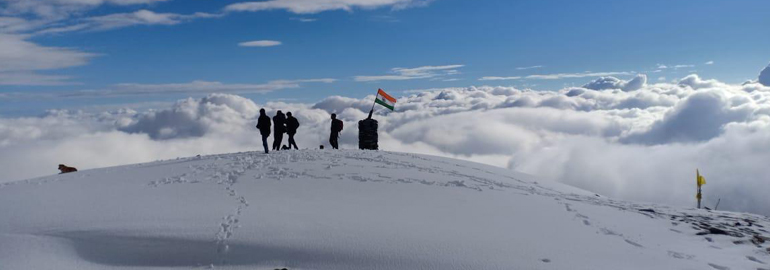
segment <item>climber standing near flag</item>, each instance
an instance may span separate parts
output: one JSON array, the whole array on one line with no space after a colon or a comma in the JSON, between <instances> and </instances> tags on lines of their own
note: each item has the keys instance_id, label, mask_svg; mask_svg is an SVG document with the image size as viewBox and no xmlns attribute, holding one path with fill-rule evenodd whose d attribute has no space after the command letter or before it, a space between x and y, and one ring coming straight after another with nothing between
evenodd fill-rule
<instances>
[{"instance_id":1,"label":"climber standing near flag","mask_svg":"<svg viewBox=\"0 0 770 270\"><path fill-rule=\"evenodd\" d=\"M271 121L270 117L267 116L264 108L263 108L261 109L260 110L260 115L258 119L258 123L256 127L260 132L262 137L262 141L264 149L264 151L266 154L269 152L268 148L267 139L269 136L271 132Z\"/></svg>"},{"instance_id":2,"label":"climber standing near flag","mask_svg":"<svg viewBox=\"0 0 770 270\"><path fill-rule=\"evenodd\" d=\"M343 129L343 121L340 120L335 117L338 116L335 113L331 114L331 132L329 141L333 149L339 149L338 146L338 142L339 134Z\"/></svg>"},{"instance_id":3,"label":"climber standing near flag","mask_svg":"<svg viewBox=\"0 0 770 270\"><path fill-rule=\"evenodd\" d=\"M283 134L286 133L286 118L282 111L278 110L273 118L273 122L274 128L273 136L274 138L273 147L272 147L274 151L279 151L281 147L282 143Z\"/></svg>"},{"instance_id":4,"label":"climber standing near flag","mask_svg":"<svg viewBox=\"0 0 770 270\"><path fill-rule=\"evenodd\" d=\"M287 112L286 115L286 132L288 135L288 143L289 148L294 147L295 151L299 149L294 139L294 135L296 134L297 130L300 125L297 119L293 117L291 112Z\"/></svg>"}]
</instances>

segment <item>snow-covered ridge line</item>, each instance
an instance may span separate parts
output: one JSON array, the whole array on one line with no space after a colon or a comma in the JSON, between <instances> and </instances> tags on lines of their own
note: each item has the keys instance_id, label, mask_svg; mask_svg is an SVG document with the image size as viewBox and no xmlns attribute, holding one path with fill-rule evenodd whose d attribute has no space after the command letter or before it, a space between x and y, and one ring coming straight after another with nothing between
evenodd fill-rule
<instances>
[{"instance_id":1,"label":"snow-covered ridge line","mask_svg":"<svg viewBox=\"0 0 770 270\"><path fill-rule=\"evenodd\" d=\"M154 269L202 267L224 269L501 269L767 269L770 258L769 217L749 214L689 209L614 200L569 186L486 165L431 156L379 151L332 151L306 150L274 152L268 155L252 152L194 157L84 171L11 183L0 190L0 269L37 269L55 266L59 269Z\"/></svg>"}]
</instances>

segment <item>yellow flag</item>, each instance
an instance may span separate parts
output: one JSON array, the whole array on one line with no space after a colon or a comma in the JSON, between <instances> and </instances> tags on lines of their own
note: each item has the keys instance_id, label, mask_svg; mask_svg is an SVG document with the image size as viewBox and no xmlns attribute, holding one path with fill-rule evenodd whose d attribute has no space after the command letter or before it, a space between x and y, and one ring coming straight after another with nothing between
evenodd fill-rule
<instances>
[{"instance_id":1,"label":"yellow flag","mask_svg":"<svg viewBox=\"0 0 770 270\"><path fill-rule=\"evenodd\" d=\"M706 183L705 177L699 174L699 172L696 168L696 177L697 185L700 186L705 185Z\"/></svg>"}]
</instances>

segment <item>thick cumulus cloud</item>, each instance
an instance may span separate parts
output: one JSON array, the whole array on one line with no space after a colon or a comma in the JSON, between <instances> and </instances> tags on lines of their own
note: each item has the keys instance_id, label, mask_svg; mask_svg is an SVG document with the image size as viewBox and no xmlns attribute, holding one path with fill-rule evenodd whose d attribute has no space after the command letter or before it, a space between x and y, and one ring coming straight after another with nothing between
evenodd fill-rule
<instances>
[{"instance_id":1,"label":"thick cumulus cloud","mask_svg":"<svg viewBox=\"0 0 770 270\"><path fill-rule=\"evenodd\" d=\"M766 86L770 86L770 65L769 65L761 71L758 82L763 85Z\"/></svg>"},{"instance_id":2,"label":"thick cumulus cloud","mask_svg":"<svg viewBox=\"0 0 770 270\"><path fill-rule=\"evenodd\" d=\"M587 84L582 87L585 88L595 90L618 89L625 91L631 91L638 90L645 86L647 81L647 76L643 74L636 75L636 77L629 81L622 80L614 77L602 77Z\"/></svg>"},{"instance_id":3,"label":"thick cumulus cloud","mask_svg":"<svg viewBox=\"0 0 770 270\"><path fill-rule=\"evenodd\" d=\"M556 91L542 91L490 86L437 89L411 92L399 98L394 112L379 109L375 116L380 122L380 147L386 150L432 154L481 162L537 175L617 198L691 206L694 202L694 172L697 167L709 180L704 188L706 205L712 206L721 198L720 209L725 209L770 214L770 190L765 180L770 171L765 164L770 156L770 120L770 87L757 83L731 85L690 75L675 83L647 84L643 76L627 81L605 78L581 87L566 88ZM277 110L290 111L302 122L297 137L300 148L316 148L328 140L330 113L336 113L346 124L341 138L342 148L357 149L356 122L367 116L374 97L356 98L333 96L312 104L253 101L236 95L213 94L201 99L184 99L167 108L140 112L128 110L100 113L52 111L40 117L0 119L0 181L8 181L54 173L56 164L63 163L89 168L205 154L255 150L261 147L255 126L259 108L265 108L272 117Z\"/></svg>"},{"instance_id":4,"label":"thick cumulus cloud","mask_svg":"<svg viewBox=\"0 0 770 270\"><path fill-rule=\"evenodd\" d=\"M685 142L706 141L721 135L726 124L730 123L747 121L756 109L746 97L738 96L730 99L722 91L710 91L696 92L680 102L665 114L663 118L657 121L647 131L622 138L626 142L635 142L649 144L663 144L677 142Z\"/></svg>"},{"instance_id":5,"label":"thick cumulus cloud","mask_svg":"<svg viewBox=\"0 0 770 270\"><path fill-rule=\"evenodd\" d=\"M118 129L130 133L144 133L157 140L194 137L200 137L208 133L215 132L231 133L247 127L248 121L258 115L259 108L251 101L237 96L222 94L213 94L198 100L190 98L177 102L171 109L150 112L141 116L136 120Z\"/></svg>"}]
</instances>

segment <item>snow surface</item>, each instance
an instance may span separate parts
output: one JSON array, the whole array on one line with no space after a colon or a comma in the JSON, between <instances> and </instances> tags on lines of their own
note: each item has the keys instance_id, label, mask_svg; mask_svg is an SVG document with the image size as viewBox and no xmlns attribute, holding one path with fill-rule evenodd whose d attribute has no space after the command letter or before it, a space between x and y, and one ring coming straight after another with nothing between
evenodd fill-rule
<instances>
[{"instance_id":1,"label":"snow surface","mask_svg":"<svg viewBox=\"0 0 770 270\"><path fill-rule=\"evenodd\" d=\"M306 150L264 154L253 152L189 158L84 171L0 185L0 269L273 269L277 268L306 269L770 269L769 241L770 218L757 215L670 207L613 200L583 190L486 165L430 156L376 151L332 151Z\"/></svg>"}]
</instances>

